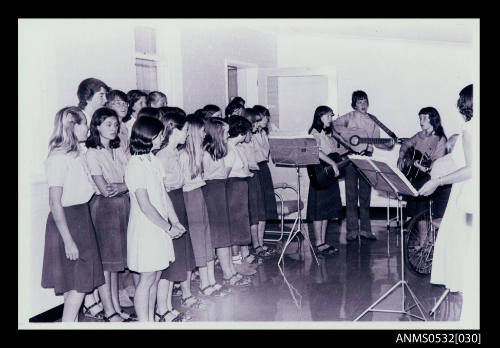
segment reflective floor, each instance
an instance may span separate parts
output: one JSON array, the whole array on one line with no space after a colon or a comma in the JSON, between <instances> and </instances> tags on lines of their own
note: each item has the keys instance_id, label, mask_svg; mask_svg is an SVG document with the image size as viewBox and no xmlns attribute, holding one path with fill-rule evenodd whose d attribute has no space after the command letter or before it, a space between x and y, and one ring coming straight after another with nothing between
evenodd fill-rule
<instances>
[{"instance_id":1,"label":"reflective floor","mask_svg":"<svg viewBox=\"0 0 500 348\"><path fill-rule=\"evenodd\" d=\"M340 252L334 257L318 257L319 266L305 243L299 252L297 242L292 242L286 250L284 264L281 268L277 266L278 258L266 259L258 268L251 286L243 290L235 289L228 297L212 300L205 300L208 306L203 310L189 310L193 321L351 321L358 317L401 279L401 250L399 230L393 229L387 233L385 220L372 221L372 230L379 239L375 241L364 240L347 243L345 237L345 223L330 222L327 231L327 242L336 246ZM449 293L432 318L428 313L444 292L444 287L430 284L430 276L423 276L415 274L406 267L405 278L410 288L422 305L423 313L427 320L444 321L459 321L462 302L461 295ZM413 316L400 314L369 311L358 320L363 321L421 321ZM403 292L401 284L374 308L380 310L401 310ZM413 307L414 303L408 290L405 286L405 308ZM184 312L180 305L180 297L174 297L173 307ZM192 292L196 295L199 283L192 282ZM421 317L418 308L414 307L409 312ZM216 278L221 279L222 275L220 270L216 270ZM311 225L309 225L311 239L314 239ZM81 321L90 321L82 316ZM134 308L125 308L130 312Z\"/></svg>"}]
</instances>

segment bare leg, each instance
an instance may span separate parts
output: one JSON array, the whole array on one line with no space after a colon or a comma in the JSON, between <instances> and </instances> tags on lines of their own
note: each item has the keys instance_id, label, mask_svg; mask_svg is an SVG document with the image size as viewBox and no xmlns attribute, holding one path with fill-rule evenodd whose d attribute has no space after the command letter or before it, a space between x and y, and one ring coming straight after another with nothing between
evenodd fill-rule
<instances>
[{"instance_id":1,"label":"bare leg","mask_svg":"<svg viewBox=\"0 0 500 348\"><path fill-rule=\"evenodd\" d=\"M116 312L120 314L120 316L122 316L121 311L122 313L122 309L120 305L119 298L119 292L118 287L119 289L119 284L118 273L116 272L111 272L111 295L113 306ZM125 319L128 318L128 314L124 317L121 317Z\"/></svg>"},{"instance_id":2,"label":"bare leg","mask_svg":"<svg viewBox=\"0 0 500 348\"><path fill-rule=\"evenodd\" d=\"M235 272L232 264L231 257L231 252L229 247L224 247L226 248L217 248L216 251L223 273L223 277L228 280Z\"/></svg>"},{"instance_id":3,"label":"bare leg","mask_svg":"<svg viewBox=\"0 0 500 348\"><path fill-rule=\"evenodd\" d=\"M260 225L251 225L250 228L252 244L253 247L256 248L260 245L259 234L258 228ZM260 224L260 222L258 223Z\"/></svg>"},{"instance_id":4,"label":"bare leg","mask_svg":"<svg viewBox=\"0 0 500 348\"><path fill-rule=\"evenodd\" d=\"M161 273L161 271L157 271L155 275L154 282L152 286L150 287L149 294L148 314L148 318L150 322L154 322L155 306L155 304L157 297L158 284L160 279Z\"/></svg>"},{"instance_id":5,"label":"bare leg","mask_svg":"<svg viewBox=\"0 0 500 348\"><path fill-rule=\"evenodd\" d=\"M191 276L192 272L188 270L187 275L187 279L184 281L180 283L182 292L182 298L185 299L191 296Z\"/></svg>"},{"instance_id":6,"label":"bare leg","mask_svg":"<svg viewBox=\"0 0 500 348\"><path fill-rule=\"evenodd\" d=\"M110 271L104 271L105 283L98 288L99 293L101 298L105 314L107 318L116 312L115 311L112 300L111 291L111 278ZM120 317L115 316L110 321L121 321Z\"/></svg>"},{"instance_id":7,"label":"bare leg","mask_svg":"<svg viewBox=\"0 0 500 348\"><path fill-rule=\"evenodd\" d=\"M266 221L259 221L258 224L258 241L259 245L263 245L264 243L264 233L266 225Z\"/></svg>"},{"instance_id":8,"label":"bare leg","mask_svg":"<svg viewBox=\"0 0 500 348\"><path fill-rule=\"evenodd\" d=\"M64 305L62 318L62 322L74 322L78 321L78 313L81 306L86 293L77 292L76 290L70 290L64 294Z\"/></svg>"},{"instance_id":9,"label":"bare leg","mask_svg":"<svg viewBox=\"0 0 500 348\"><path fill-rule=\"evenodd\" d=\"M322 220L321 225L321 242L324 243L326 242L325 235L326 237L326 231L328 223L328 220Z\"/></svg>"},{"instance_id":10,"label":"bare leg","mask_svg":"<svg viewBox=\"0 0 500 348\"><path fill-rule=\"evenodd\" d=\"M171 292L173 288L173 282L171 282L166 279L159 279L158 285L157 296L157 313L161 315L165 313L168 309L168 299L169 291Z\"/></svg>"},{"instance_id":11,"label":"bare leg","mask_svg":"<svg viewBox=\"0 0 500 348\"><path fill-rule=\"evenodd\" d=\"M200 279L200 288L205 288L212 284L214 284L209 281L212 279L209 279L209 274L208 267L206 266L199 266L198 269L199 269ZM212 267L213 265L213 260L212 262Z\"/></svg>"},{"instance_id":12,"label":"bare leg","mask_svg":"<svg viewBox=\"0 0 500 348\"><path fill-rule=\"evenodd\" d=\"M208 283L208 284L212 285L216 283L214 272L215 264L214 260L212 260L207 262Z\"/></svg>"},{"instance_id":13,"label":"bare leg","mask_svg":"<svg viewBox=\"0 0 500 348\"><path fill-rule=\"evenodd\" d=\"M149 320L149 305L150 289L155 282L156 278L156 272L145 272L140 274L139 282L135 291L134 304L135 310L139 321L145 322Z\"/></svg>"},{"instance_id":14,"label":"bare leg","mask_svg":"<svg viewBox=\"0 0 500 348\"><path fill-rule=\"evenodd\" d=\"M322 226L322 221L320 220L316 221L313 221L313 227L315 238L315 245L317 246L323 243L321 236Z\"/></svg>"}]
</instances>

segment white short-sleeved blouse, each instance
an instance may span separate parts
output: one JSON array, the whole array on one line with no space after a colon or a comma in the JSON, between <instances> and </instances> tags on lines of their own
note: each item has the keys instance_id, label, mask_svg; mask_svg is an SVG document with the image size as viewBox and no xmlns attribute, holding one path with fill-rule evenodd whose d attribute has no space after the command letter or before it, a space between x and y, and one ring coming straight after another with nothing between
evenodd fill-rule
<instances>
[{"instance_id":1,"label":"white short-sleeved blouse","mask_svg":"<svg viewBox=\"0 0 500 348\"><path fill-rule=\"evenodd\" d=\"M50 153L45 163L47 181L49 187L62 187L63 191L61 199L62 206L64 207L86 203L91 199L95 191L93 184L92 186L90 175L85 162L84 158L80 152L75 152L65 153L61 150Z\"/></svg>"},{"instance_id":2,"label":"white short-sleeved blouse","mask_svg":"<svg viewBox=\"0 0 500 348\"><path fill-rule=\"evenodd\" d=\"M183 192L188 192L200 187L204 186L206 184L201 175L201 171L195 178L191 178L191 172L189 164L189 154L185 151L180 151L179 159L184 182L183 187Z\"/></svg>"},{"instance_id":3,"label":"white short-sleeved blouse","mask_svg":"<svg viewBox=\"0 0 500 348\"><path fill-rule=\"evenodd\" d=\"M208 152L204 151L202 160L203 166L204 171L202 176L203 180L223 179L227 179L226 169L224 161L224 157L218 160L214 160Z\"/></svg>"},{"instance_id":4,"label":"white short-sleeved blouse","mask_svg":"<svg viewBox=\"0 0 500 348\"><path fill-rule=\"evenodd\" d=\"M112 155L107 149L97 149L91 148L87 150L86 157L87 165L91 175L102 175L107 183L124 183L125 168L128 160L122 148L118 148L112 149ZM99 190L97 190L96 194L100 194Z\"/></svg>"},{"instance_id":5,"label":"white short-sleeved blouse","mask_svg":"<svg viewBox=\"0 0 500 348\"><path fill-rule=\"evenodd\" d=\"M226 157L224 157L224 162L226 167L231 169L230 173L229 173L228 177L238 177L243 178L253 176L253 173L249 172L248 163L246 158L241 151L240 145L239 144L235 146L228 143L228 153Z\"/></svg>"}]
</instances>

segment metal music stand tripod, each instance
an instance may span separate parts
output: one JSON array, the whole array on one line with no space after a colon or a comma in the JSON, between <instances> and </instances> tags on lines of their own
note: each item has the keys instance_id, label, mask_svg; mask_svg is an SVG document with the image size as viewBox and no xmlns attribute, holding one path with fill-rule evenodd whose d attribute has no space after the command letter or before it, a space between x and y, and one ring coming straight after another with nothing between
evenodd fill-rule
<instances>
[{"instance_id":1,"label":"metal music stand tripod","mask_svg":"<svg viewBox=\"0 0 500 348\"><path fill-rule=\"evenodd\" d=\"M269 139L271 157L276 166L291 167L295 167L297 175L297 216L285 242L282 248L282 252L278 261L278 267L283 260L286 249L299 232L308 243L310 247L315 260L318 266L320 266L308 234L302 230L302 220L300 206L301 200L300 177L300 168L308 165L319 164L319 148L315 139L311 136L287 136L289 137L270 136Z\"/></svg>"},{"instance_id":2,"label":"metal music stand tripod","mask_svg":"<svg viewBox=\"0 0 500 348\"><path fill-rule=\"evenodd\" d=\"M405 278L404 249L404 239L402 205L402 195L415 195L414 189L408 181L383 162L371 160L365 157L357 156L348 156L361 173L374 189L397 196L397 208L399 212L400 224L400 234L401 240L400 244L401 248L401 279L388 290L378 299L356 318L353 321L357 321L369 312L381 312L408 315L424 321L426 321L422 305L410 287ZM399 287L401 285L402 295L401 309L394 310L378 309L374 308L390 294ZM415 304L406 309L405 299L406 299L405 288L407 289ZM420 312L421 317L409 312L416 306Z\"/></svg>"}]
</instances>

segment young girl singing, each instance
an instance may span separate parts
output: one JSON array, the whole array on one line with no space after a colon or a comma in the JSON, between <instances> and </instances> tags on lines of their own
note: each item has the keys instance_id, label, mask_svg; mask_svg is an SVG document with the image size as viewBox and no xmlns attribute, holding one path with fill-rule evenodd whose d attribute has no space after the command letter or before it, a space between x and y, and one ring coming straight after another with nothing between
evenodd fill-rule
<instances>
[{"instance_id":1,"label":"young girl singing","mask_svg":"<svg viewBox=\"0 0 500 348\"><path fill-rule=\"evenodd\" d=\"M117 272L124 271L127 266L126 257L127 244L126 240L130 206L127 186L124 182L124 176L127 159L123 149L120 145L119 130L119 120L116 112L108 108L100 108L94 113L90 126L90 134L86 142L87 149L86 156L87 164L92 178L98 189L90 202L91 215L94 225L103 266L105 280L106 284L103 288L99 288L106 315L104 319L108 321L118 321L120 317L124 319L129 319L129 315L122 311L119 302Z\"/></svg>"},{"instance_id":2,"label":"young girl singing","mask_svg":"<svg viewBox=\"0 0 500 348\"><path fill-rule=\"evenodd\" d=\"M226 167L231 169L228 175L227 186L227 197L229 213L229 218L233 256L232 260L236 271L244 275L252 275L256 273L246 260L242 262L242 257L246 258L249 254L248 246L251 241L249 211L249 197L248 178L253 176L248 167L248 162L241 145L246 140L250 141L252 125L248 120L241 116L232 116L228 119L229 127L228 153L224 160Z\"/></svg>"},{"instance_id":3,"label":"young girl singing","mask_svg":"<svg viewBox=\"0 0 500 348\"><path fill-rule=\"evenodd\" d=\"M134 306L139 321L154 321L154 309L158 283L162 270L170 266L168 265L175 260L172 238L178 238L185 232L185 228L178 222L163 184L164 173L161 162L150 152L155 149L159 149L163 140L163 125L159 120L148 117L141 117L133 124L130 146L131 157L127 165L125 176L125 181L129 190L131 207L127 235L127 263L130 270L140 273L140 279L135 291Z\"/></svg>"},{"instance_id":4,"label":"young girl singing","mask_svg":"<svg viewBox=\"0 0 500 348\"><path fill-rule=\"evenodd\" d=\"M185 205L196 264L199 270L200 280L200 294L212 297L220 297L228 294L227 288L224 288L216 282L214 270L215 250L212 243L207 209L202 190L202 187L206 185L202 177L202 173L203 169L202 164L203 150L202 145L205 135L204 119L190 114L186 119L187 126L188 124L186 143L184 150L180 152L180 162L184 180L183 188ZM191 299L190 303L195 303ZM185 301L189 306L189 302Z\"/></svg>"},{"instance_id":5,"label":"young girl singing","mask_svg":"<svg viewBox=\"0 0 500 348\"><path fill-rule=\"evenodd\" d=\"M256 105L252 108L259 114L256 118L257 126L251 140L254 147L255 155L259 170L259 177L265 213L265 221L259 220L258 225L258 246L254 245L254 251L258 256L265 257L273 255L276 251L264 245L264 233L266 225L266 220L277 220L278 216L274 186L270 170L268 164L270 150L268 136L268 126L270 115L269 110L263 106Z\"/></svg>"},{"instance_id":6,"label":"young girl singing","mask_svg":"<svg viewBox=\"0 0 500 348\"><path fill-rule=\"evenodd\" d=\"M78 321L78 312L83 301L85 294L104 284L104 277L93 225L90 214L88 203L94 192L83 157L80 152L79 143L86 141L88 129L85 117L81 109L74 107L66 107L57 112L54 123L54 129L49 142L49 153L46 163L46 173L49 189L49 198L50 212L47 219L41 284L43 288L54 288L55 295L64 295L64 306L62 318L62 322L73 322Z\"/></svg>"},{"instance_id":7,"label":"young girl singing","mask_svg":"<svg viewBox=\"0 0 500 348\"><path fill-rule=\"evenodd\" d=\"M256 150L252 141L253 134L257 132L259 123L262 120L260 114L252 108L245 108L243 115L248 121L252 123L252 127L251 132L248 133L245 141L239 144L243 154L247 160L249 169L252 174L248 179L249 191L249 214L252 243L254 250L259 250L255 253L263 257L271 256L271 253L261 247L261 241L259 238L258 228L259 224L263 224L265 227L266 219L264 202L264 197L262 193L260 173L260 169L257 163L256 154ZM250 263L256 261L255 256L250 254L245 259ZM261 238L263 240L263 233Z\"/></svg>"},{"instance_id":8,"label":"young girl singing","mask_svg":"<svg viewBox=\"0 0 500 348\"><path fill-rule=\"evenodd\" d=\"M129 134L127 128L123 124L123 120L127 114L128 110L128 99L127 95L123 92L119 90L112 90L107 93L107 101L106 106L110 108L115 111L118 116L120 126L118 135L120 139L120 147L129 155L128 147L129 143Z\"/></svg>"},{"instance_id":9,"label":"young girl singing","mask_svg":"<svg viewBox=\"0 0 500 348\"><path fill-rule=\"evenodd\" d=\"M230 228L226 187L227 177L231 169L226 167L225 162L225 158L228 154L228 147L227 143L229 135L229 125L224 120L217 118L209 118L205 124L205 131L206 135L203 144L204 152L202 161L203 169L203 180L207 183L202 188L207 208L212 241L214 247L222 269L223 277L228 285L239 287L245 287L250 285L251 281L242 275L237 273L232 262L231 248L232 242Z\"/></svg>"},{"instance_id":10,"label":"young girl singing","mask_svg":"<svg viewBox=\"0 0 500 348\"><path fill-rule=\"evenodd\" d=\"M188 230L188 223L182 187L184 182L180 164L178 146L184 144L186 140L187 130L186 119L181 115L174 113L165 116L160 112L160 116L165 126L165 137L160 150L156 156L162 165L165 172L164 183L165 188L172 202L176 214L181 224ZM181 306L197 309L201 308L205 305L200 300L192 296L190 287L191 273L195 266L195 261L190 233L186 232L182 237L174 241L174 247L176 258L175 262L167 269L162 273L159 285L158 300L158 315L160 322L164 319L168 321L170 317L168 312L174 310L171 306L171 299L174 282L180 282L182 291ZM174 321L189 320L189 317L175 310L177 316Z\"/></svg>"},{"instance_id":11,"label":"young girl singing","mask_svg":"<svg viewBox=\"0 0 500 348\"><path fill-rule=\"evenodd\" d=\"M130 138L133 125L136 120L138 116L139 111L147 105L146 103L147 95L143 92L139 90L131 90L127 93L127 97L129 102L127 114L123 119L123 123L127 129Z\"/></svg>"}]
</instances>

